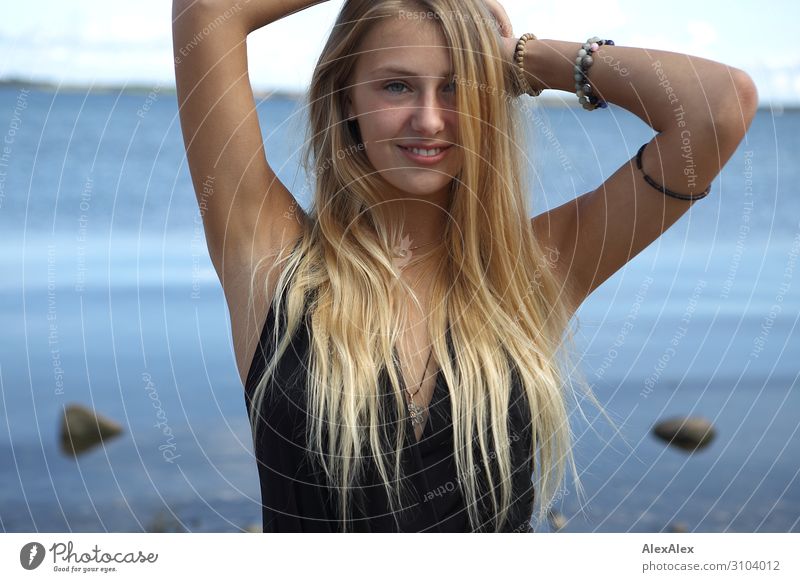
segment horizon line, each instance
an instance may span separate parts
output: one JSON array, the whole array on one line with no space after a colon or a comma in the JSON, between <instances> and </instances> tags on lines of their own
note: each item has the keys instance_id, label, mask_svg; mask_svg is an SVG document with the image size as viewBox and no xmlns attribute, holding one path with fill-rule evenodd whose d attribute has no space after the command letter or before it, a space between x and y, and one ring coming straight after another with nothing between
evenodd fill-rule
<instances>
[{"instance_id":1,"label":"horizon line","mask_svg":"<svg viewBox=\"0 0 800 582\"><path fill-rule=\"evenodd\" d=\"M60 83L44 80L37 80L14 77L0 78L0 88L25 87L46 91L61 90L71 91L80 90L88 90L100 92L120 91L132 93L148 93L154 91L176 93L176 88L174 84L147 83L139 82L131 83L107 82L96 84L82 82ZM273 96L298 100L302 100L307 94L302 90L252 86L254 97L261 98L268 98ZM795 100L777 101L759 98L758 109L771 109L775 107L780 107L784 109L800 109L800 99ZM567 107L573 106L563 99L544 95L536 99L546 104Z\"/></svg>"}]
</instances>

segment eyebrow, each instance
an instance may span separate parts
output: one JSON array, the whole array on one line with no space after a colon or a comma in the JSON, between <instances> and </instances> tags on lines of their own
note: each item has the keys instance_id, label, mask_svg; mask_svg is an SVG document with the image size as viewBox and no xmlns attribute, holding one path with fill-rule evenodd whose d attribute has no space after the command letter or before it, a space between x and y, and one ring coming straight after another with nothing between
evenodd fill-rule
<instances>
[{"instance_id":1,"label":"eyebrow","mask_svg":"<svg viewBox=\"0 0 800 582\"><path fill-rule=\"evenodd\" d=\"M415 77L428 77L428 75L422 75L416 72L409 71L400 67L392 66L388 66L384 67L380 67L370 72L370 76L374 76L381 74L388 76ZM438 76L437 78L448 78L453 75L453 71L447 71Z\"/></svg>"}]
</instances>

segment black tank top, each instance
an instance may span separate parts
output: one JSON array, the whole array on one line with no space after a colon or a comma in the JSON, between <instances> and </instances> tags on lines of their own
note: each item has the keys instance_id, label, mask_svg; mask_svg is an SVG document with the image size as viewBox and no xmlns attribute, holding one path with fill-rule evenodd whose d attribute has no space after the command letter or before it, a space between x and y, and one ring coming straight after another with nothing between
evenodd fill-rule
<instances>
[{"instance_id":1,"label":"black tank top","mask_svg":"<svg viewBox=\"0 0 800 582\"><path fill-rule=\"evenodd\" d=\"M307 450L305 377L310 333L307 318L303 317L290 345L279 360L274 378L267 384L259 421L260 426L254 447L260 481L264 532L341 532L341 523L337 518L337 500L313 454ZM456 532L491 531L490 496L483 494L480 512L482 525L475 530L471 528L463 496L460 491L453 450L453 437L449 391L443 375L439 370L429 410L429 416L420 441L416 441L411 423L407 416L407 449L401 454L403 474L413 494L411 502L404 505L396 517L391 513L387 495L374 465L369 463L360 487L352 493L351 504L354 509L347 526L349 532ZM509 414L513 479L512 507L503 531L530 533L534 499L532 480L533 465L529 449L531 436L530 415L519 397L519 384L515 377ZM274 308L270 306L245 385L245 404L250 414L255 387L275 349L272 339L275 323ZM281 331L286 329L285 316L281 323ZM384 371L381 379L388 382ZM481 483L480 471L475 470Z\"/></svg>"}]
</instances>

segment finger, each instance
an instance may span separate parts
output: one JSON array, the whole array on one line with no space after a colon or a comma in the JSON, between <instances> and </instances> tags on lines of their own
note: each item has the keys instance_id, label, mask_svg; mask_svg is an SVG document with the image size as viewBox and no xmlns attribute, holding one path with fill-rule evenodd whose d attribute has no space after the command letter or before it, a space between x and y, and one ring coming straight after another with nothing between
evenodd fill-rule
<instances>
[{"instance_id":1,"label":"finger","mask_svg":"<svg viewBox=\"0 0 800 582\"><path fill-rule=\"evenodd\" d=\"M501 35L508 37L513 36L513 28L510 20L503 6L498 2L494 0L486 0L487 5L500 26Z\"/></svg>"}]
</instances>

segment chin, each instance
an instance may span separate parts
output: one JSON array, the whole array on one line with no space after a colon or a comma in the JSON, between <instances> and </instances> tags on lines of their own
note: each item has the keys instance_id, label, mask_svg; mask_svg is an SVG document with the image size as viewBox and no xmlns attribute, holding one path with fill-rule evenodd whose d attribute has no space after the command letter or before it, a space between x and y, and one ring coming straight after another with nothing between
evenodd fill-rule
<instances>
[{"instance_id":1,"label":"chin","mask_svg":"<svg viewBox=\"0 0 800 582\"><path fill-rule=\"evenodd\" d=\"M387 179L385 175L384 178L391 186L400 191L408 193L409 195L422 196L430 196L438 194L443 190L448 189L453 180L452 176L444 180L444 176L437 175L435 180L431 180L419 179L421 176L408 177L406 173L403 177L408 179ZM399 177L396 175L391 178Z\"/></svg>"},{"instance_id":2,"label":"chin","mask_svg":"<svg viewBox=\"0 0 800 582\"><path fill-rule=\"evenodd\" d=\"M438 195L447 188L447 184L442 185L438 185L427 187L411 187L409 186L398 188L409 196L411 196L419 198L434 197Z\"/></svg>"}]
</instances>

